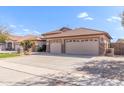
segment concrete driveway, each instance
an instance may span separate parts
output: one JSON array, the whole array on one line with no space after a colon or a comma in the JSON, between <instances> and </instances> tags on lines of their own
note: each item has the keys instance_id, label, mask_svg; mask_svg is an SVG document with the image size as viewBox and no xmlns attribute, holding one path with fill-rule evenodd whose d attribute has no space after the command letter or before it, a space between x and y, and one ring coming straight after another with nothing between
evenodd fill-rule
<instances>
[{"instance_id":1,"label":"concrete driveway","mask_svg":"<svg viewBox=\"0 0 124 93\"><path fill-rule=\"evenodd\" d=\"M19 81L25 80L31 78L37 77L49 74L54 74L66 72L71 72L69 73L75 72L75 66L76 66L83 63L84 62L86 62L92 57L77 56L78 57L65 55L60 56L48 55L31 55L29 56L24 56L12 58L2 59L0 59L0 84L3 85L11 85L12 83L21 82Z\"/></svg>"}]
</instances>

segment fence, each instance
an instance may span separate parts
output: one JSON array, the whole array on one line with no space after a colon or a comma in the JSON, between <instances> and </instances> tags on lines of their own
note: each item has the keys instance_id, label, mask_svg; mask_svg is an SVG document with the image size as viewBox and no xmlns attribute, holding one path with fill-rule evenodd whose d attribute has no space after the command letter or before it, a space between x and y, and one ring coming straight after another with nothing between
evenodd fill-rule
<instances>
[{"instance_id":1,"label":"fence","mask_svg":"<svg viewBox=\"0 0 124 93\"><path fill-rule=\"evenodd\" d=\"M124 55L124 43L111 43L111 48L114 48L114 54L117 55Z\"/></svg>"}]
</instances>

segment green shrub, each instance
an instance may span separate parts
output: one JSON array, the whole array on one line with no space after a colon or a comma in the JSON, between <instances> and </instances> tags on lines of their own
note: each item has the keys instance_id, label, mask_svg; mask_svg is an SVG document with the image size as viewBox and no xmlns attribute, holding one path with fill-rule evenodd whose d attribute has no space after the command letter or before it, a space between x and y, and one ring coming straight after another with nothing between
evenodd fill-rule
<instances>
[{"instance_id":1,"label":"green shrub","mask_svg":"<svg viewBox=\"0 0 124 93\"><path fill-rule=\"evenodd\" d=\"M37 51L40 52L46 52L46 45L42 45L42 47L38 47Z\"/></svg>"},{"instance_id":2,"label":"green shrub","mask_svg":"<svg viewBox=\"0 0 124 93\"><path fill-rule=\"evenodd\" d=\"M43 52L42 47L38 47L37 51L40 52L42 52L42 50Z\"/></svg>"}]
</instances>

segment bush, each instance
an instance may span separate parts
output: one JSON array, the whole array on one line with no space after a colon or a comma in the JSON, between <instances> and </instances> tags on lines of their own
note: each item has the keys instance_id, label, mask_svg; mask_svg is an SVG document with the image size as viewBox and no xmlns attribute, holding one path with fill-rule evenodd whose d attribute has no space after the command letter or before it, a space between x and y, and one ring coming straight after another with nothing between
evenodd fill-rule
<instances>
[{"instance_id":1,"label":"bush","mask_svg":"<svg viewBox=\"0 0 124 93\"><path fill-rule=\"evenodd\" d=\"M42 47L38 47L37 51L40 52L42 52L42 50L43 52Z\"/></svg>"},{"instance_id":2,"label":"bush","mask_svg":"<svg viewBox=\"0 0 124 93\"><path fill-rule=\"evenodd\" d=\"M40 52L46 52L46 45L42 45L42 47L38 47L37 51Z\"/></svg>"},{"instance_id":3,"label":"bush","mask_svg":"<svg viewBox=\"0 0 124 93\"><path fill-rule=\"evenodd\" d=\"M30 40L25 40L23 41L19 44L23 47L24 53L24 54L29 55L27 54L31 54L33 46L35 45L35 42Z\"/></svg>"}]
</instances>

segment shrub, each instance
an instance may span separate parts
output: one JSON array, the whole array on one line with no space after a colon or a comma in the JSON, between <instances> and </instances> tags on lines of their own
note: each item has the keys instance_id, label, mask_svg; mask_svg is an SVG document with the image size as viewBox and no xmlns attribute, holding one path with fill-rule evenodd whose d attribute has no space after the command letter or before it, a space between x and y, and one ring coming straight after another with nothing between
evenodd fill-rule
<instances>
[{"instance_id":1,"label":"shrub","mask_svg":"<svg viewBox=\"0 0 124 93\"><path fill-rule=\"evenodd\" d=\"M42 45L42 47L38 47L37 51L40 52L46 52L46 45Z\"/></svg>"},{"instance_id":2,"label":"shrub","mask_svg":"<svg viewBox=\"0 0 124 93\"><path fill-rule=\"evenodd\" d=\"M29 40L24 40L26 41L22 41L20 44L23 48L24 49L24 53L26 54L30 54L28 53L31 52L32 48L35 44L33 41Z\"/></svg>"}]
</instances>

